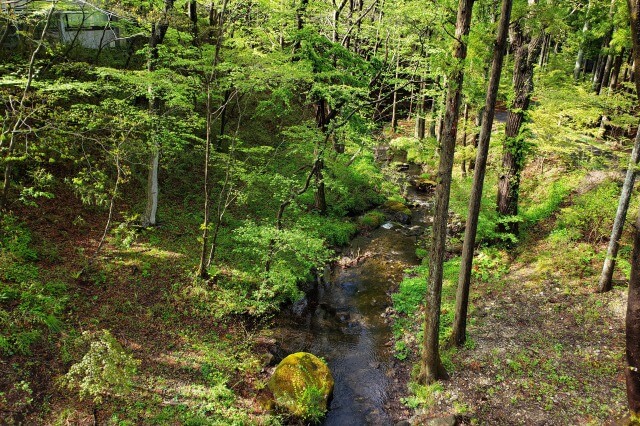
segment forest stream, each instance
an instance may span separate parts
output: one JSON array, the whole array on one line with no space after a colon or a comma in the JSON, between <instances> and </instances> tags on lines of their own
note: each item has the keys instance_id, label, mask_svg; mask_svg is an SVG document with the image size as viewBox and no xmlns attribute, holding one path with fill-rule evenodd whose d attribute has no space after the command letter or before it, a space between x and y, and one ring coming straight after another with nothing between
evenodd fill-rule
<instances>
[{"instance_id":1,"label":"forest stream","mask_svg":"<svg viewBox=\"0 0 640 426\"><path fill-rule=\"evenodd\" d=\"M399 381L396 368L398 363L393 354L393 340L388 307L392 304L390 295L402 279L404 270L419 263L415 253L417 239L427 226L426 213L430 206L430 194L417 192L409 185L406 194L412 209L412 217L405 220L403 224L390 220L371 232L358 235L342 253L341 258L302 303L294 305L292 313L278 320L276 336L285 353L303 351L310 352L327 360L335 380L333 398L323 425L339 425L392 424L394 418L392 411L399 393L405 391L404 379ZM406 181L420 173L419 166L409 165L400 175Z\"/></svg>"}]
</instances>

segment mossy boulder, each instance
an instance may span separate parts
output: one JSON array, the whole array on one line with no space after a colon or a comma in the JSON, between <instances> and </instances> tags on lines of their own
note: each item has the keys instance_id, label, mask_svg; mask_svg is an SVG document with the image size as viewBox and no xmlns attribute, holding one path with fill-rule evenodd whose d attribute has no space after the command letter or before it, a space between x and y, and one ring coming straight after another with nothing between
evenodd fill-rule
<instances>
[{"instance_id":1,"label":"mossy boulder","mask_svg":"<svg viewBox=\"0 0 640 426\"><path fill-rule=\"evenodd\" d=\"M403 203L395 200L389 200L383 204L384 210L388 212L391 220L400 223L404 224L408 224L411 220L411 211L409 207Z\"/></svg>"},{"instance_id":2,"label":"mossy boulder","mask_svg":"<svg viewBox=\"0 0 640 426\"><path fill-rule=\"evenodd\" d=\"M422 192L431 192L436 188L437 184L434 180L423 177L417 177L410 180L410 184L415 187L416 190Z\"/></svg>"},{"instance_id":3,"label":"mossy boulder","mask_svg":"<svg viewBox=\"0 0 640 426\"><path fill-rule=\"evenodd\" d=\"M358 220L359 224L362 228L369 229L374 229L380 226L385 222L386 218L385 214L379 211L375 210L366 213Z\"/></svg>"},{"instance_id":4,"label":"mossy boulder","mask_svg":"<svg viewBox=\"0 0 640 426\"><path fill-rule=\"evenodd\" d=\"M288 356L279 363L267 384L274 397L275 403L278 407L286 410L293 416L307 420L317 421L321 419L327 410L327 405L334 386L334 381L331 373L326 363L314 355L306 352L298 352Z\"/></svg>"},{"instance_id":5,"label":"mossy boulder","mask_svg":"<svg viewBox=\"0 0 640 426\"><path fill-rule=\"evenodd\" d=\"M393 200L389 200L384 203L384 208L389 211L393 213L402 213L407 215L411 215L411 210L404 203L397 201Z\"/></svg>"}]
</instances>

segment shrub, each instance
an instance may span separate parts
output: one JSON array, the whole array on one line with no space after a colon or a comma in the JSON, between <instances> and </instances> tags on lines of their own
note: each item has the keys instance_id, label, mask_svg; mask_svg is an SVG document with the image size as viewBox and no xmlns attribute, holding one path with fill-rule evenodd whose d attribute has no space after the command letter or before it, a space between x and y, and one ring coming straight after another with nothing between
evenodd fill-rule
<instances>
[{"instance_id":1,"label":"shrub","mask_svg":"<svg viewBox=\"0 0 640 426\"><path fill-rule=\"evenodd\" d=\"M126 352L119 343L107 329L95 334L87 332L83 333L82 339L90 342L89 348L81 360L71 366L68 373L61 378L61 385L73 391L77 391L81 399L89 398L96 404L101 404L106 396L116 396L120 397L128 393L131 389L139 362Z\"/></svg>"},{"instance_id":2,"label":"shrub","mask_svg":"<svg viewBox=\"0 0 640 426\"><path fill-rule=\"evenodd\" d=\"M578 231L582 238L591 243L595 243L602 240L608 236L610 232L617 207L617 200L619 196L619 188L615 182L608 181L600 185L595 189L579 196L571 206L562 209L558 221L558 228Z\"/></svg>"}]
</instances>

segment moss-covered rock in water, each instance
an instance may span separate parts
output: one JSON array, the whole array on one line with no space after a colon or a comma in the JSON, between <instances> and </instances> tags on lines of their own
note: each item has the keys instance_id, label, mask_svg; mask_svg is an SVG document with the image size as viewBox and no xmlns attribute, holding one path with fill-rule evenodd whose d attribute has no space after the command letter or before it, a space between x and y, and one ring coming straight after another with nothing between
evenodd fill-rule
<instances>
[{"instance_id":1,"label":"moss-covered rock in water","mask_svg":"<svg viewBox=\"0 0 640 426\"><path fill-rule=\"evenodd\" d=\"M410 180L410 184L414 186L418 191L425 192L429 192L435 189L438 184L434 180L422 177L417 177Z\"/></svg>"},{"instance_id":2,"label":"moss-covered rock in water","mask_svg":"<svg viewBox=\"0 0 640 426\"><path fill-rule=\"evenodd\" d=\"M408 215L411 215L411 210L404 203L393 200L388 200L388 201L384 203L384 208L389 211L393 213L400 213Z\"/></svg>"},{"instance_id":3,"label":"moss-covered rock in water","mask_svg":"<svg viewBox=\"0 0 640 426\"><path fill-rule=\"evenodd\" d=\"M404 224L409 224L411 219L411 210L404 203L394 200L388 200L383 206L390 216L390 220Z\"/></svg>"},{"instance_id":4,"label":"moss-covered rock in water","mask_svg":"<svg viewBox=\"0 0 640 426\"><path fill-rule=\"evenodd\" d=\"M294 416L307 420L317 421L325 415L329 398L333 390L334 382L332 375L326 363L314 355L306 352L298 352L288 356L281 361L267 385L273 394L276 405L285 409Z\"/></svg>"}]
</instances>

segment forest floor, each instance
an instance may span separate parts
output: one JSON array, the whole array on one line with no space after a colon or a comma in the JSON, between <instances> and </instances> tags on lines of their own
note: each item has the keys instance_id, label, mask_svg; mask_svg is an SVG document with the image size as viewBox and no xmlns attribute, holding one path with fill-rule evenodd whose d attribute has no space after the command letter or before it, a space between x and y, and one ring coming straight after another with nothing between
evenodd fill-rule
<instances>
[{"instance_id":1,"label":"forest floor","mask_svg":"<svg viewBox=\"0 0 640 426\"><path fill-rule=\"evenodd\" d=\"M568 250L554 239L557 218L555 214L528 232L526 237L512 253L503 252L506 270L502 276L488 282L477 282L472 289L473 310L468 331L470 342L451 357L454 367L450 380L443 381L432 393L430 406L417 410L419 419L455 415L461 424L516 425L593 425L612 424L625 414L624 341L624 318L626 306L626 287L616 286L610 293L594 294L601 266L600 257ZM572 198L593 188L607 178L607 174L595 171L588 174L565 204L570 205Z\"/></svg>"}]
</instances>

